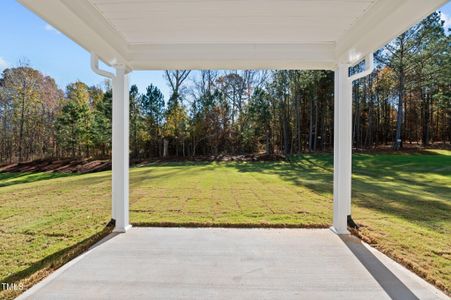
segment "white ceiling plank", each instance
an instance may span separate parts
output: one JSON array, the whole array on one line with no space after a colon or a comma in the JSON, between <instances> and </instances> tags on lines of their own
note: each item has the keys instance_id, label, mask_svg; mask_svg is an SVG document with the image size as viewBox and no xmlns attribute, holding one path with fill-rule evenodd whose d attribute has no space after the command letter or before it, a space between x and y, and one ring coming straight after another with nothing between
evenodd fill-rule
<instances>
[{"instance_id":1,"label":"white ceiling plank","mask_svg":"<svg viewBox=\"0 0 451 300\"><path fill-rule=\"evenodd\" d=\"M270 41L273 43L283 43L316 42L320 41L329 42L336 40L337 32L342 32L348 28L349 23L339 23L335 25L335 30L330 30L330 26L318 20L310 19L304 23L299 24L299 20L287 18L277 21L273 26L264 26L267 22L264 18L256 19L258 18L249 19L246 25L241 22L229 22L220 18L207 20L191 19L182 18L175 22L163 25L162 27L159 19L146 20L135 20L132 22L117 22L116 25L120 28L123 35L126 35L129 43L223 43L266 43Z\"/></svg>"},{"instance_id":2,"label":"white ceiling plank","mask_svg":"<svg viewBox=\"0 0 451 300\"><path fill-rule=\"evenodd\" d=\"M333 2L327 1L305 2L299 1L295 2L280 0L276 6L271 2L266 1L250 2L246 1L238 2L228 1L218 5L215 1L191 3L193 2L174 2L172 1L162 2L157 5L151 2L137 3L133 2L126 5L122 4L99 4L95 1L91 1L102 13L110 19L137 18L151 18L155 16L164 16L173 19L180 16L193 15L200 17L209 17L213 16L220 17L243 17L262 16L270 18L280 16L314 16L329 17L340 16L353 17L367 8L371 2Z\"/></svg>"},{"instance_id":3,"label":"white ceiling plank","mask_svg":"<svg viewBox=\"0 0 451 300\"><path fill-rule=\"evenodd\" d=\"M282 0L278 1L268 0L224 1L175 1L169 0L164 2L146 1L135 1L107 3L90 0L104 16L115 29L132 44L152 43L262 43L272 39L277 43L295 43L325 41L333 41L346 30L348 30L354 19L362 14L374 1L341 1L333 0L304 1Z\"/></svg>"},{"instance_id":4,"label":"white ceiling plank","mask_svg":"<svg viewBox=\"0 0 451 300\"><path fill-rule=\"evenodd\" d=\"M376 49L448 1L444 0L75 0L18 0L87 50L95 53L109 65L122 64L134 69L172 69L176 68L199 69L243 68L294 69L332 69L337 63L354 61Z\"/></svg>"}]
</instances>

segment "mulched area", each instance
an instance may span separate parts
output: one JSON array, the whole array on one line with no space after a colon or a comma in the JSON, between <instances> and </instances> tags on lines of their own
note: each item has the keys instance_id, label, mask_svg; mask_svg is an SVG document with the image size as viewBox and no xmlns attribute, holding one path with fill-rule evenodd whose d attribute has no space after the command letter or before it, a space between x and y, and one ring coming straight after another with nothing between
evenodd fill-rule
<instances>
[{"instance_id":1,"label":"mulched area","mask_svg":"<svg viewBox=\"0 0 451 300\"><path fill-rule=\"evenodd\" d=\"M58 160L52 159L41 159L27 162L7 164L0 167L0 172L47 172L70 173L77 173L81 174L98 172L107 170L111 170L111 160L75 159ZM245 155L225 155L211 156L181 157L172 157L150 160L135 160L131 161L131 165L145 165L154 162L182 162L186 161L203 162L209 162L234 161L238 162L253 161L276 161L285 160L285 156L276 154L271 155L261 154L249 154Z\"/></svg>"},{"instance_id":2,"label":"mulched area","mask_svg":"<svg viewBox=\"0 0 451 300\"><path fill-rule=\"evenodd\" d=\"M0 172L48 172L71 173L78 173L80 174L98 172L107 170L111 170L111 160L79 159L64 159L60 160L52 159L41 159L28 162L16 163L0 165ZM286 159L285 155L277 154L257 154L227 155L221 154L216 156L176 157L171 157L154 159L138 160L132 160L130 165L145 165L150 163L161 162L227 162L231 161L236 162L276 161L282 161ZM428 149L451 149L451 145L444 143L434 143L426 148L416 143L413 144L405 143L401 152L406 152L408 153L417 152L421 153ZM364 148L366 149L353 148L354 153L395 153L391 145L383 145L373 149Z\"/></svg>"},{"instance_id":3,"label":"mulched area","mask_svg":"<svg viewBox=\"0 0 451 300\"><path fill-rule=\"evenodd\" d=\"M37 160L29 162L17 163L0 166L0 172L49 172L72 173L89 173L103 171L111 169L111 162L108 160L60 160L47 159L43 160Z\"/></svg>"}]
</instances>

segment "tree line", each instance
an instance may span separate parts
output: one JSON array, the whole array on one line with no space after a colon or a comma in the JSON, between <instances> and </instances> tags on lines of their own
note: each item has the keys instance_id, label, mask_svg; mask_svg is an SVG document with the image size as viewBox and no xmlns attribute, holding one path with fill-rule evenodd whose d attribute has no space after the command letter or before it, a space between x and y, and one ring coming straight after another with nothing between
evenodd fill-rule
<instances>
[{"instance_id":1,"label":"tree line","mask_svg":"<svg viewBox=\"0 0 451 300\"><path fill-rule=\"evenodd\" d=\"M238 154L264 152L268 154L279 153L287 155L304 152L329 151L333 146L333 120L334 76L332 71L290 70L258 71L254 70L230 71L200 71L177 70L165 72L165 78L171 92L167 101L157 86L151 84L142 92L134 84L130 89L130 154L132 159L143 159L168 156L187 157L202 155ZM420 143L425 146L436 142L451 143L451 64L449 50L450 41L438 13L434 13L375 53L377 65L373 73L353 83L353 143L356 148L369 149L388 144L398 151L407 143ZM111 124L112 98L111 83L105 82L103 86L91 86L79 81L69 84L64 91L59 89L54 79L26 65L3 70L0 79L0 162L18 162L46 158L108 158L111 154Z\"/></svg>"}]
</instances>

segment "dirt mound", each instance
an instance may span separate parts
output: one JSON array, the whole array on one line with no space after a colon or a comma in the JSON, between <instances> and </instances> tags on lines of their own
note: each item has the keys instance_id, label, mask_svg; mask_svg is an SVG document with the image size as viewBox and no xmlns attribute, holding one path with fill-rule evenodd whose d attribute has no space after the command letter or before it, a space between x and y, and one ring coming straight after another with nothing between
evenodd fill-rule
<instances>
[{"instance_id":1,"label":"dirt mound","mask_svg":"<svg viewBox=\"0 0 451 300\"><path fill-rule=\"evenodd\" d=\"M285 160L285 156L277 154L247 154L243 155L220 155L216 157L215 157L214 161L235 161L239 162L254 161L278 161Z\"/></svg>"},{"instance_id":2,"label":"dirt mound","mask_svg":"<svg viewBox=\"0 0 451 300\"><path fill-rule=\"evenodd\" d=\"M133 165L138 164L143 164L157 162L219 162L224 162L233 161L237 162L258 161L277 161L286 160L285 156L278 154L273 154L269 155L265 154L253 154L233 155L219 154L221 155L203 156L202 155L193 157L188 156L186 157L170 157L154 159L146 160L133 160L132 163Z\"/></svg>"},{"instance_id":3,"label":"dirt mound","mask_svg":"<svg viewBox=\"0 0 451 300\"><path fill-rule=\"evenodd\" d=\"M88 173L111 170L111 162L108 160L92 160L86 159L72 160L70 159L62 160L42 159L29 162L17 163L0 166L0 172L49 172L72 173ZM131 165L143 165L154 162L181 162L185 161L210 162L221 162L234 161L238 162L255 161L275 161L286 160L283 155L274 154L270 155L262 154L248 154L246 155L222 155L214 156L180 157L170 157L162 159L148 160L135 160L131 161Z\"/></svg>"},{"instance_id":4,"label":"dirt mound","mask_svg":"<svg viewBox=\"0 0 451 300\"><path fill-rule=\"evenodd\" d=\"M29 162L18 163L5 165L0 167L0 172L49 172L72 173L89 173L102 171L111 169L111 162L107 160L56 160L46 159L44 160L37 160Z\"/></svg>"},{"instance_id":5,"label":"dirt mound","mask_svg":"<svg viewBox=\"0 0 451 300\"><path fill-rule=\"evenodd\" d=\"M378 147L370 148L353 148L353 153L372 153L376 152L387 153L403 153L422 152L426 151L430 149L447 150L451 150L451 144L447 143L440 142L436 142L427 146L422 145L417 143L404 142L401 150L397 151L393 149L393 144L381 145L376 146Z\"/></svg>"}]
</instances>

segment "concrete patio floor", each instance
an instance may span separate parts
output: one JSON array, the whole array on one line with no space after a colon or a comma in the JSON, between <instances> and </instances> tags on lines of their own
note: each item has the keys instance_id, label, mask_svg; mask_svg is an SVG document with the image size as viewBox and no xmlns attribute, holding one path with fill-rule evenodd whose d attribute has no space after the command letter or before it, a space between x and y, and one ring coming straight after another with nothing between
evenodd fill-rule
<instances>
[{"instance_id":1,"label":"concrete patio floor","mask_svg":"<svg viewBox=\"0 0 451 300\"><path fill-rule=\"evenodd\" d=\"M379 299L449 299L443 293L389 258L352 236L337 236L329 229L234 229L212 228L195 229L183 228L133 228L125 234L112 234L86 253L75 259L23 294L17 299Z\"/></svg>"}]
</instances>

